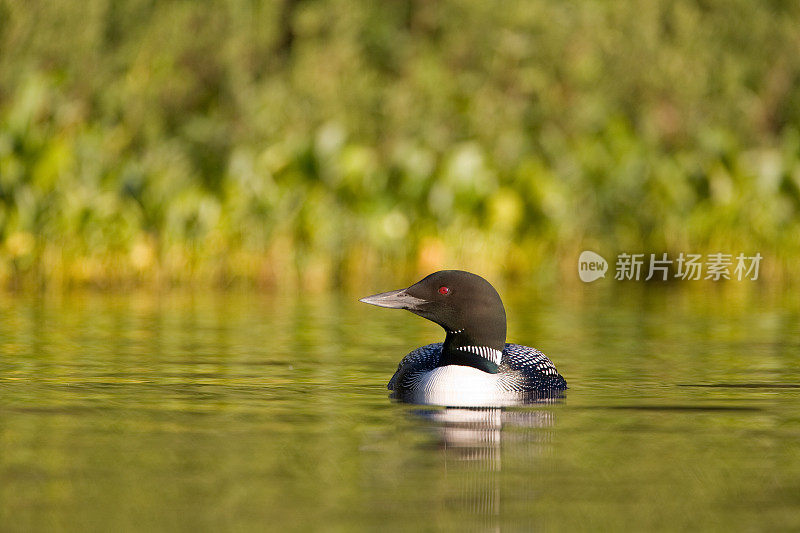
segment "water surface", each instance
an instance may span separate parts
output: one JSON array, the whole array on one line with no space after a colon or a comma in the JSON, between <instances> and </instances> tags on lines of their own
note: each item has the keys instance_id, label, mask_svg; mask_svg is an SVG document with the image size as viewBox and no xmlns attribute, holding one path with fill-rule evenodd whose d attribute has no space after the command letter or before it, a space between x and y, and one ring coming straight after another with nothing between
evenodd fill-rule
<instances>
[{"instance_id":1,"label":"water surface","mask_svg":"<svg viewBox=\"0 0 800 533\"><path fill-rule=\"evenodd\" d=\"M798 305L787 295L636 289L551 296L535 292L508 296L509 340L538 347L550 356L571 386L562 402L501 410L444 409L392 403L385 386L402 355L418 345L442 339L441 329L412 314L360 305L354 295L281 296L221 293L153 295L80 293L57 297L3 296L0 300L0 524L3 531L212 530L521 530L572 531L579 529L678 530L800 529L800 337Z\"/></svg>"}]
</instances>

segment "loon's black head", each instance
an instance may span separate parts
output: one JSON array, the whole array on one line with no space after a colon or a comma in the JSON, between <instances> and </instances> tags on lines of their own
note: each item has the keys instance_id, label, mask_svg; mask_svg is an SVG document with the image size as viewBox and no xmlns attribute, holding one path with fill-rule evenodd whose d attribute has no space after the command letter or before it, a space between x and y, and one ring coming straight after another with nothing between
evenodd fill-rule
<instances>
[{"instance_id":1,"label":"loon's black head","mask_svg":"<svg viewBox=\"0 0 800 533\"><path fill-rule=\"evenodd\" d=\"M506 315L500 296L490 283L478 275L458 270L446 270L433 273L408 288L378 294L360 299L363 302L384 307L405 309L439 324L447 332L440 365L457 364L476 367L489 372L497 372L501 353L504 347L506 334Z\"/></svg>"}]
</instances>

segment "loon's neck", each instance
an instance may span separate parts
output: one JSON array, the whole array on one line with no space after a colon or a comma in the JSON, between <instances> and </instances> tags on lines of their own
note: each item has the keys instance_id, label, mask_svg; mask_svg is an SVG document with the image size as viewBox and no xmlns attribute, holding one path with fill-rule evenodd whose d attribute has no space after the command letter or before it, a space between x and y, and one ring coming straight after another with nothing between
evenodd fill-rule
<instances>
[{"instance_id":1,"label":"loon's neck","mask_svg":"<svg viewBox=\"0 0 800 533\"><path fill-rule=\"evenodd\" d=\"M474 367L489 373L499 373L499 366L504 345L504 340L494 342L476 339L463 329L452 331L448 330L439 361L439 366L457 365Z\"/></svg>"}]
</instances>

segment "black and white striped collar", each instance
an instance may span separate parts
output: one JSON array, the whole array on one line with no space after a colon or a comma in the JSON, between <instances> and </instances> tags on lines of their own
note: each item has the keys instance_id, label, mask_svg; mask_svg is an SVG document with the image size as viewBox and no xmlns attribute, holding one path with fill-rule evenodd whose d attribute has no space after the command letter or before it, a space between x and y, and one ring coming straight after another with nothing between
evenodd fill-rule
<instances>
[{"instance_id":1,"label":"black and white striped collar","mask_svg":"<svg viewBox=\"0 0 800 533\"><path fill-rule=\"evenodd\" d=\"M484 346L475 346L471 345L469 346L462 346L455 348L456 350L470 352L485 358L499 366L502 358L502 351L492 348Z\"/></svg>"}]
</instances>

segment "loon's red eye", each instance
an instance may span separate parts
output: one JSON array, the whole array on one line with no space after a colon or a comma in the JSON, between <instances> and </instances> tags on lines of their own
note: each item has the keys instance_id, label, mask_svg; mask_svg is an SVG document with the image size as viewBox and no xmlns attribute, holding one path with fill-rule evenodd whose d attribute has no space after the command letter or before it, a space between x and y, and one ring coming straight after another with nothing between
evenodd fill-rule
<instances>
[{"instance_id":1,"label":"loon's red eye","mask_svg":"<svg viewBox=\"0 0 800 533\"><path fill-rule=\"evenodd\" d=\"M450 291L449 287L443 286L439 288L438 292L443 295L447 295Z\"/></svg>"}]
</instances>

